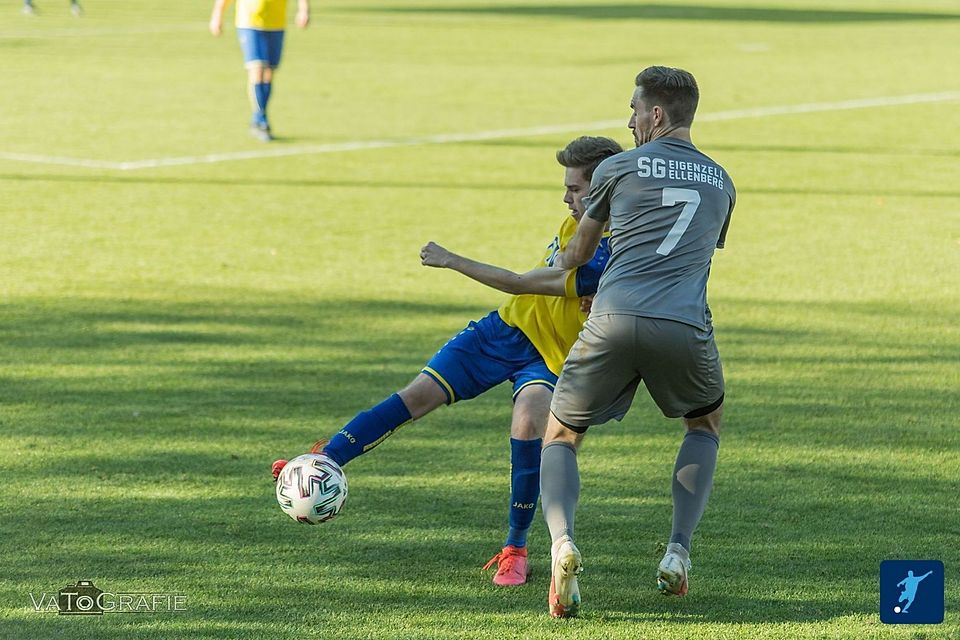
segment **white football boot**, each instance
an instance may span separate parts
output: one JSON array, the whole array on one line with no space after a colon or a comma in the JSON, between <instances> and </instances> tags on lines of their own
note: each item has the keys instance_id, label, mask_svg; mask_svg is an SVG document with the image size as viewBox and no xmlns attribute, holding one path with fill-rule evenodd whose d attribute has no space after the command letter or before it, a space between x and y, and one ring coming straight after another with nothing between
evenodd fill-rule
<instances>
[{"instance_id":1,"label":"white football boot","mask_svg":"<svg viewBox=\"0 0 960 640\"><path fill-rule=\"evenodd\" d=\"M575 617L578 613L581 602L577 577L582 571L582 556L570 537L565 535L558 539L551 547L552 565L551 580L548 598L549 608L551 616L558 618Z\"/></svg>"},{"instance_id":2,"label":"white football boot","mask_svg":"<svg viewBox=\"0 0 960 640\"><path fill-rule=\"evenodd\" d=\"M663 595L670 595L685 596L688 591L688 573L691 568L689 553L680 543L668 543L665 555L658 566L657 586Z\"/></svg>"}]
</instances>

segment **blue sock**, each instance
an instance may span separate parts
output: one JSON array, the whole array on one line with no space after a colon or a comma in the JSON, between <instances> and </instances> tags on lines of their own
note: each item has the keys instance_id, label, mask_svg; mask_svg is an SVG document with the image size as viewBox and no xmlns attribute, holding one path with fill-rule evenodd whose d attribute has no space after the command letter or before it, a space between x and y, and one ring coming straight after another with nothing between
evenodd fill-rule
<instances>
[{"instance_id":1,"label":"blue sock","mask_svg":"<svg viewBox=\"0 0 960 640\"><path fill-rule=\"evenodd\" d=\"M263 98L262 103L264 112L266 112L268 102L270 98L272 86L272 82L266 82L261 85L262 86Z\"/></svg>"},{"instance_id":2,"label":"blue sock","mask_svg":"<svg viewBox=\"0 0 960 640\"><path fill-rule=\"evenodd\" d=\"M509 515L509 532L505 544L520 547L526 546L528 532L534 518L540 487L540 468L542 439L530 440L518 440L511 438L511 505Z\"/></svg>"},{"instance_id":3,"label":"blue sock","mask_svg":"<svg viewBox=\"0 0 960 640\"><path fill-rule=\"evenodd\" d=\"M270 86L266 83L255 83L252 85L253 91L253 95L256 105L256 109L253 118L254 123L259 124L264 124L267 122L266 117L266 109L267 97L269 90L264 88Z\"/></svg>"},{"instance_id":4,"label":"blue sock","mask_svg":"<svg viewBox=\"0 0 960 640\"><path fill-rule=\"evenodd\" d=\"M400 426L411 420L411 416L407 408L398 394L394 394L374 407L357 415L334 436L322 450L341 466L378 445L396 430Z\"/></svg>"}]
</instances>

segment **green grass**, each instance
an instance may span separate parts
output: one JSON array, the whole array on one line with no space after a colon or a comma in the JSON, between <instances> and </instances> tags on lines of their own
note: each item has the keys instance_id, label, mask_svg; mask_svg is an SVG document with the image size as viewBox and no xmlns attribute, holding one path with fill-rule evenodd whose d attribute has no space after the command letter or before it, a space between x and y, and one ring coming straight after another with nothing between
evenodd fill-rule
<instances>
[{"instance_id":1,"label":"green grass","mask_svg":"<svg viewBox=\"0 0 960 640\"><path fill-rule=\"evenodd\" d=\"M530 267L563 216L561 177L552 155L575 134L285 157L127 171L22 162L9 153L120 161L263 149L246 135L244 80L232 29L220 41L205 35L206 3L89 2L84 19L72 20L63 1L42 0L40 18L21 17L12 2L0 19L0 52L8 70L0 117L0 330L0 638L578 638L960 638L960 438L957 429L960 348L958 156L960 117L956 101L699 123L694 141L732 172L740 197L727 248L716 257L710 293L729 388L724 438L713 498L696 537L691 596L662 599L652 586L657 547L670 531L669 475L681 431L641 393L626 421L592 431L581 457L583 493L576 525L585 560L583 617L562 623L546 616L548 535L538 515L531 541L535 578L523 589L497 590L478 568L502 544L508 487L509 389L431 415L349 466L351 496L343 516L323 527L300 527L279 513L266 471L273 458L297 453L406 382L448 337L502 299L452 273L422 269L416 252L427 240L520 270ZM280 139L273 148L626 118L634 73L659 62L690 68L702 84L701 112L960 90L954 74L960 13L953 2L749 0L677 3L337 0L316 4L312 29L290 33L271 111ZM878 622L878 563L891 558L937 558L947 565L947 620L938 627L889 627ZM187 594L187 612L71 618L33 611L29 593L51 592L80 578L112 591L163 591ZM629 141L626 128L590 132Z\"/></svg>"}]
</instances>

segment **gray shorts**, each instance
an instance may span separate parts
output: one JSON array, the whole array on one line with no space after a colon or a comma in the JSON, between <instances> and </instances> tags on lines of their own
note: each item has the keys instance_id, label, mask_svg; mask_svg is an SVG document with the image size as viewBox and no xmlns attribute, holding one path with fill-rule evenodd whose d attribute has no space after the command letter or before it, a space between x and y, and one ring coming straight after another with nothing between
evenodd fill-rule
<instances>
[{"instance_id":1,"label":"gray shorts","mask_svg":"<svg viewBox=\"0 0 960 640\"><path fill-rule=\"evenodd\" d=\"M711 328L704 330L677 321L621 314L589 316L567 358L553 395L551 410L563 424L579 428L604 423L612 419L621 420L627 412L641 380L665 417L679 417L715 403L725 393L722 366Z\"/></svg>"}]
</instances>

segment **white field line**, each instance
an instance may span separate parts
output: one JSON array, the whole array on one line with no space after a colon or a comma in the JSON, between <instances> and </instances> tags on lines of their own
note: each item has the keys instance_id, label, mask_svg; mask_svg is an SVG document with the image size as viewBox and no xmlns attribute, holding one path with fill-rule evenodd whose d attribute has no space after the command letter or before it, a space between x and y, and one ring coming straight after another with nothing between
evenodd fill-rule
<instances>
[{"instance_id":1,"label":"white field line","mask_svg":"<svg viewBox=\"0 0 960 640\"><path fill-rule=\"evenodd\" d=\"M308 155L376 149L528 137L562 133L598 131L626 126L626 117L615 120L610 120L462 133L439 134L405 138L372 140L272 148L191 156L157 158L123 162L7 152L0 152L0 160L124 171L164 167L216 163L241 160ZM695 120L699 123L774 116L871 108L948 101L960 99L960 90L936 93L894 96L827 102L749 108L701 114Z\"/></svg>"}]
</instances>

